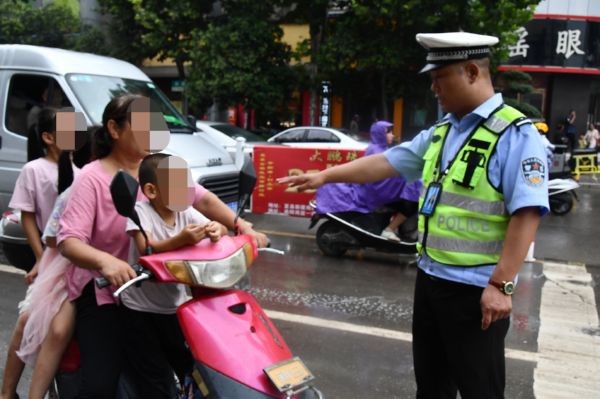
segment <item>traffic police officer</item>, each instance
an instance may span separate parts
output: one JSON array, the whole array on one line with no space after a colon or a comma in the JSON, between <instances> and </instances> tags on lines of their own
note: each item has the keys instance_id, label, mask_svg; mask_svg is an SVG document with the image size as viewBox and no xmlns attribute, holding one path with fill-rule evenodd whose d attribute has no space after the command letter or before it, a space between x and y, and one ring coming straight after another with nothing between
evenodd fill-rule
<instances>
[{"instance_id":1,"label":"traffic police officer","mask_svg":"<svg viewBox=\"0 0 600 399\"><path fill-rule=\"evenodd\" d=\"M278 181L298 186L300 190L314 188L330 182L347 181L360 183L379 180L400 173L409 181L422 177L424 186L420 201L419 230L420 259L415 290L413 321L413 352L418 398L455 398L458 389L463 399L503 398L505 382L504 341L508 328L516 277L543 214L548 211L547 170L545 149L536 130L528 119L518 111L504 104L501 94L494 94L489 68L490 47L498 42L497 37L461 32L418 35L416 40L428 51L427 63L420 73L430 73L431 88L446 116L434 126L418 134L414 139L379 154L367 157L314 174L283 178Z\"/></svg>"}]
</instances>

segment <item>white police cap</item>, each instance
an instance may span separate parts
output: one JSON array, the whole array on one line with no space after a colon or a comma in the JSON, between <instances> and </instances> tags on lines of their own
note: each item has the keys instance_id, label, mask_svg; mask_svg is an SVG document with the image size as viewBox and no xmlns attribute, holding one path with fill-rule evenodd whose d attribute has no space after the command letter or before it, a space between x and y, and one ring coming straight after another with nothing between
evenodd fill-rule
<instances>
[{"instance_id":1,"label":"white police cap","mask_svg":"<svg viewBox=\"0 0 600 399\"><path fill-rule=\"evenodd\" d=\"M416 39L419 44L429 51L426 58L427 64L423 67L419 73L424 73L441 67L446 65L471 59L485 58L489 56L490 51L490 47L498 43L499 39L494 36L483 35L464 32L449 32L445 33L420 33L416 35Z\"/></svg>"}]
</instances>

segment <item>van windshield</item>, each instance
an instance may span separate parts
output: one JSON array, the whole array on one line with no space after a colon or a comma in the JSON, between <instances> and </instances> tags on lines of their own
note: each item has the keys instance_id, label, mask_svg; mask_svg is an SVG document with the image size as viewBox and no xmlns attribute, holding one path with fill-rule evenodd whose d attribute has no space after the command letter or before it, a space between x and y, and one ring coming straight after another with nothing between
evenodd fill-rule
<instances>
[{"instance_id":1,"label":"van windshield","mask_svg":"<svg viewBox=\"0 0 600 399\"><path fill-rule=\"evenodd\" d=\"M129 93L142 95L150 98L162 113L171 131L179 131L192 132L192 129L181 115L154 83L116 77L84 74L67 74L66 80L94 124L99 125L102 123L102 115L105 107L112 98L119 95Z\"/></svg>"}]
</instances>

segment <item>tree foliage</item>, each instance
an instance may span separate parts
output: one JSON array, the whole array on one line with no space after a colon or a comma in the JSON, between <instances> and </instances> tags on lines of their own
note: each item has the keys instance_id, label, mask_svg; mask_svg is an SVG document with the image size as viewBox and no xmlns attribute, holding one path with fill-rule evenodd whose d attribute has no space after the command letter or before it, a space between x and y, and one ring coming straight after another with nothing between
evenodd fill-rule
<instances>
[{"instance_id":1,"label":"tree foliage","mask_svg":"<svg viewBox=\"0 0 600 399\"><path fill-rule=\"evenodd\" d=\"M193 32L205 30L207 17L212 10L214 1L210 0L128 0L133 6L135 13L135 20L144 28L141 36L142 42L157 54L159 60L173 59L177 66L180 79L185 77L184 63L189 61L190 50L194 47L193 38Z\"/></svg>"},{"instance_id":2,"label":"tree foliage","mask_svg":"<svg viewBox=\"0 0 600 399\"><path fill-rule=\"evenodd\" d=\"M281 41L283 32L277 22L269 18L273 11L273 3L269 1L237 0L225 0L221 2L225 12L220 17L210 20L205 30L195 30L193 36L194 47L190 53L192 64L186 89L191 103L196 106L206 106L216 101L222 106L245 104L247 108L259 110L264 114L270 114L283 103L289 93L292 82L291 70L288 65L291 57L291 49Z\"/></svg>"},{"instance_id":3,"label":"tree foliage","mask_svg":"<svg viewBox=\"0 0 600 399\"><path fill-rule=\"evenodd\" d=\"M125 0L97 0L100 7L100 11L109 17L107 33L107 38L110 43L110 54L116 58L128 61L137 65L141 65L144 59L154 57L158 50L147 45L143 45L142 37L146 33L146 29L136 19L136 11L133 4L129 1Z\"/></svg>"},{"instance_id":4,"label":"tree foliage","mask_svg":"<svg viewBox=\"0 0 600 399\"><path fill-rule=\"evenodd\" d=\"M523 95L533 92L532 79L529 74L519 71L506 71L499 74L497 78L502 88L502 92L505 102L522 112L527 116L537 118L541 117L541 113L540 110L523 100Z\"/></svg>"},{"instance_id":5,"label":"tree foliage","mask_svg":"<svg viewBox=\"0 0 600 399\"><path fill-rule=\"evenodd\" d=\"M435 0L355 0L346 8L346 12L335 18L327 19L327 41L321 46L317 61L323 78L337 81L338 87L350 84L358 78L363 79L363 87L372 88L373 101L383 103L397 97L414 95L426 89L426 80L418 77L417 72L424 63L425 51L415 42L415 35L420 32L444 32L461 30L498 36L501 44L494 50L493 59L496 63L507 56L507 47L516 40L515 30L526 23L531 17L536 0L450 0L442 2Z\"/></svg>"},{"instance_id":6,"label":"tree foliage","mask_svg":"<svg viewBox=\"0 0 600 399\"><path fill-rule=\"evenodd\" d=\"M74 5L68 1L54 2L40 8L34 6L28 2L22 1L0 0L0 43L25 44L72 49L83 51L92 51L96 53L108 53L103 35L98 29L81 23L79 16L75 11Z\"/></svg>"}]
</instances>

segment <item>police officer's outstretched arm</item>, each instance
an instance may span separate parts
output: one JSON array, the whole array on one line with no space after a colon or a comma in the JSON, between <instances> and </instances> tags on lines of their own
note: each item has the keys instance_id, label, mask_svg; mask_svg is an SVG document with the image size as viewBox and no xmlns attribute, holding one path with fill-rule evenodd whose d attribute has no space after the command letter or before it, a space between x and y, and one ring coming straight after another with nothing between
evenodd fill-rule
<instances>
[{"instance_id":1,"label":"police officer's outstretched arm","mask_svg":"<svg viewBox=\"0 0 600 399\"><path fill-rule=\"evenodd\" d=\"M539 207L526 207L518 210L512 215L508 227L500 259L490 280L501 282L504 281L514 281L525 258L530 244L534 239L541 217ZM509 317L512 309L512 297L505 295L492 285L488 285L484 290L481 298L482 320L482 329L486 330L491 323L503 318Z\"/></svg>"},{"instance_id":2,"label":"police officer's outstretched arm","mask_svg":"<svg viewBox=\"0 0 600 399\"><path fill-rule=\"evenodd\" d=\"M348 163L332 167L316 173L282 177L277 179L278 184L288 184L296 188L300 191L311 189L315 189L325 184L336 182L365 183L377 181L397 175L398 173L392 166L384 155L381 153L360 158Z\"/></svg>"}]
</instances>

